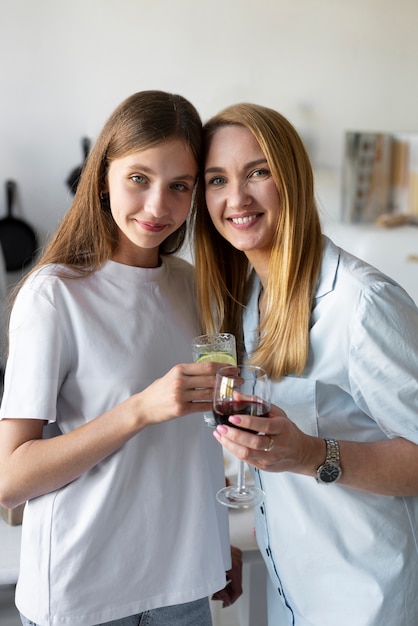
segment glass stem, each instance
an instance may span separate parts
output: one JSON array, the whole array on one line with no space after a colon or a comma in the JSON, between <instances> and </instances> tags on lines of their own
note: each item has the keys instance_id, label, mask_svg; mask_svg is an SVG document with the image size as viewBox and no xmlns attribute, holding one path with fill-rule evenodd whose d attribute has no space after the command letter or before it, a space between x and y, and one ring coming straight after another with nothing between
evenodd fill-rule
<instances>
[{"instance_id":1,"label":"glass stem","mask_svg":"<svg viewBox=\"0 0 418 626\"><path fill-rule=\"evenodd\" d=\"M243 495L246 491L245 480L245 463L242 461L240 461L238 467L237 486L238 492Z\"/></svg>"}]
</instances>

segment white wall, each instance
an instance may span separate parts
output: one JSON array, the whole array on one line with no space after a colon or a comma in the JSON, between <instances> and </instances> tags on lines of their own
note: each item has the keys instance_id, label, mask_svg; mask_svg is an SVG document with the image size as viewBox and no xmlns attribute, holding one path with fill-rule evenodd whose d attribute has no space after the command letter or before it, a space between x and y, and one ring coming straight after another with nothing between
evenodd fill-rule
<instances>
[{"instance_id":1,"label":"white wall","mask_svg":"<svg viewBox=\"0 0 418 626\"><path fill-rule=\"evenodd\" d=\"M418 3L414 0L267 0L21 0L0 0L0 217L6 208L3 181L12 177L19 185L22 214L45 236L54 229L72 200L65 183L70 170L81 162L81 136L95 137L108 115L121 100L137 90L156 88L178 92L191 99L205 119L230 102L249 100L279 109L312 141L314 165L338 170L341 163L344 133L346 129L418 130L418 85L416 78L418 55Z\"/></svg>"}]
</instances>

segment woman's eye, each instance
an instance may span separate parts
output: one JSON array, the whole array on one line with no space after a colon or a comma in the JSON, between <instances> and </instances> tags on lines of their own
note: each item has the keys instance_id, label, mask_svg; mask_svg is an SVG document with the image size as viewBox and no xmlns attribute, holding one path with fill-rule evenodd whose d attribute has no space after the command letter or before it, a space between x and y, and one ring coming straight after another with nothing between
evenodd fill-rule
<instances>
[{"instance_id":1,"label":"woman's eye","mask_svg":"<svg viewBox=\"0 0 418 626\"><path fill-rule=\"evenodd\" d=\"M207 182L208 185L217 186L221 185L225 183L225 179L223 177L219 176L212 178Z\"/></svg>"},{"instance_id":2,"label":"woman's eye","mask_svg":"<svg viewBox=\"0 0 418 626\"><path fill-rule=\"evenodd\" d=\"M269 170L265 169L257 169L251 173L251 176L255 178L259 178L271 176Z\"/></svg>"},{"instance_id":3,"label":"woman's eye","mask_svg":"<svg viewBox=\"0 0 418 626\"><path fill-rule=\"evenodd\" d=\"M146 178L144 176L140 175L133 175L132 177L131 175L131 180L136 183L143 184L146 182Z\"/></svg>"}]
</instances>

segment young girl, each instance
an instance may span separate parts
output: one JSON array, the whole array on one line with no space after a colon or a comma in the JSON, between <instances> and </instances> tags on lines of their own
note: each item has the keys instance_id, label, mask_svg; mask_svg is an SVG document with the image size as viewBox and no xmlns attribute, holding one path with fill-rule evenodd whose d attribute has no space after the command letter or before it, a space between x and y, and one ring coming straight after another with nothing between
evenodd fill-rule
<instances>
[{"instance_id":1,"label":"young girl","mask_svg":"<svg viewBox=\"0 0 418 626\"><path fill-rule=\"evenodd\" d=\"M0 424L0 501L9 508L28 500L24 514L20 571L15 600L24 624L87 626L100 624L135 625L209 625L211 621L207 596L225 587L225 572L230 565L226 514L215 503L215 491L223 482L223 462L200 415L192 415L199 400L199 410L209 410L216 364L191 364L191 338L200 333L191 266L174 255L184 240L188 212L194 200L201 143L201 121L194 107L181 96L152 91L137 93L126 100L111 114L87 160L72 206L36 267L25 280L15 300L10 323L10 346ZM232 601L240 593L230 584L228 592Z\"/></svg>"},{"instance_id":2,"label":"young girl","mask_svg":"<svg viewBox=\"0 0 418 626\"><path fill-rule=\"evenodd\" d=\"M207 211L199 206L196 218L196 263L204 330L227 329L243 340L248 359L269 371L274 407L270 419L232 415L230 423L254 430L254 434L219 425L214 435L225 447L257 468L256 481L266 492L266 501L256 510L257 538L269 572L269 622L273 626L386 626L418 624L418 553L417 549L418 503L418 310L407 294L392 280L323 237L315 203L312 169L303 144L292 125L278 112L258 105L244 104L228 107L205 124L206 148L205 173Z\"/></svg>"}]
</instances>

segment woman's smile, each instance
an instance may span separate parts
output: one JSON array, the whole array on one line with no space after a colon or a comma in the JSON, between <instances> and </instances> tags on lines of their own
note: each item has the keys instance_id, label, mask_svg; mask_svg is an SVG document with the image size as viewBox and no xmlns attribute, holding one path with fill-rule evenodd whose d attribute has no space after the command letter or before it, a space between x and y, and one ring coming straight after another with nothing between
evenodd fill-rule
<instances>
[{"instance_id":1,"label":"woman's smile","mask_svg":"<svg viewBox=\"0 0 418 626\"><path fill-rule=\"evenodd\" d=\"M243 216L232 217L226 218L229 220L235 225L238 226L245 226L250 225L261 216L261 212L256 214L247 215Z\"/></svg>"}]
</instances>

